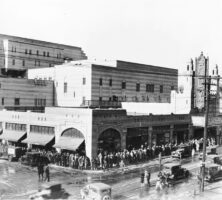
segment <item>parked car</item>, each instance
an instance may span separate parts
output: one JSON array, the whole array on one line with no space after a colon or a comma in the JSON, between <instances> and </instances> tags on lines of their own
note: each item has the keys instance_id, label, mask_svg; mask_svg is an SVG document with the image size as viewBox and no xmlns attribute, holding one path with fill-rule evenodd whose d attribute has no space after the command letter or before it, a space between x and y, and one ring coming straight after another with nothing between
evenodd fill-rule
<instances>
[{"instance_id":1,"label":"parked car","mask_svg":"<svg viewBox=\"0 0 222 200\"><path fill-rule=\"evenodd\" d=\"M190 174L188 170L186 168L182 168L181 165L182 164L176 163L166 163L165 165L164 163L163 170L164 173L167 177L167 182L169 182L170 184L170 182L186 178L188 178Z\"/></svg>"},{"instance_id":2,"label":"parked car","mask_svg":"<svg viewBox=\"0 0 222 200\"><path fill-rule=\"evenodd\" d=\"M213 163L207 163L205 166L205 181L212 182L219 179L222 179L222 170L221 165L220 165ZM199 176L200 178L201 174L201 172Z\"/></svg>"},{"instance_id":3,"label":"parked car","mask_svg":"<svg viewBox=\"0 0 222 200\"><path fill-rule=\"evenodd\" d=\"M102 183L92 183L85 186L85 187L80 190L81 198L87 200L111 200L111 187L109 185Z\"/></svg>"},{"instance_id":4,"label":"parked car","mask_svg":"<svg viewBox=\"0 0 222 200\"><path fill-rule=\"evenodd\" d=\"M207 155L206 158L206 162L213 163L217 164L222 165L222 155L210 154L211 155Z\"/></svg>"},{"instance_id":5,"label":"parked car","mask_svg":"<svg viewBox=\"0 0 222 200\"><path fill-rule=\"evenodd\" d=\"M9 146L7 150L8 156L8 160L11 161L18 161L20 157L24 155L24 151L23 151L22 147Z\"/></svg>"},{"instance_id":6,"label":"parked car","mask_svg":"<svg viewBox=\"0 0 222 200\"><path fill-rule=\"evenodd\" d=\"M41 154L40 152L26 152L26 155L22 156L21 159L21 163L25 165L27 165L33 167L37 166L38 163L40 158Z\"/></svg>"},{"instance_id":7,"label":"parked car","mask_svg":"<svg viewBox=\"0 0 222 200\"><path fill-rule=\"evenodd\" d=\"M181 158L190 157L191 155L191 147L187 145L181 145L178 149L172 152L171 155L173 158Z\"/></svg>"}]
</instances>

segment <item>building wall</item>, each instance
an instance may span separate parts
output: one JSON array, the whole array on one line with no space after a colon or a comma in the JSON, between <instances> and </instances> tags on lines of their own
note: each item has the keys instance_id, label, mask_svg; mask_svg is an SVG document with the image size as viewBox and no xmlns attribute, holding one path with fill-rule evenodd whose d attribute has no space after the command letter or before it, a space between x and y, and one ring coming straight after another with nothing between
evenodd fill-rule
<instances>
[{"instance_id":1,"label":"building wall","mask_svg":"<svg viewBox=\"0 0 222 200\"><path fill-rule=\"evenodd\" d=\"M170 95L172 87L177 90L177 83L178 77L177 70L164 68L145 65L141 65L136 63L131 63L119 61L117 63L117 67L108 67L96 65L92 65L92 100L99 100L102 96L102 100L107 101L115 96L118 97L119 101L159 102L165 103L170 101ZM146 92L146 84L154 84L154 92ZM136 91L136 85L140 83L140 91ZM122 90L122 82L125 82L126 88ZM163 86L163 93L160 92L160 86ZM112 81L112 86L109 85L110 78ZM100 85L100 79L102 79L102 85Z\"/></svg>"},{"instance_id":2,"label":"building wall","mask_svg":"<svg viewBox=\"0 0 222 200\"><path fill-rule=\"evenodd\" d=\"M77 47L59 44L42 41L37 40L18 37L5 35L0 34L0 68L5 68L5 63L7 63L8 69L13 69L18 70L34 68L45 67L51 67L57 64L62 64L65 58L72 60L82 60L87 58L85 54L81 48ZM8 49L7 53L3 50L4 48L3 41L6 40L8 44L7 47ZM6 60L6 53L8 58L8 62L3 61ZM24 66L22 65L24 61ZM37 53L38 50L38 55Z\"/></svg>"},{"instance_id":3,"label":"building wall","mask_svg":"<svg viewBox=\"0 0 222 200\"><path fill-rule=\"evenodd\" d=\"M53 82L51 81L38 81L25 79L13 78L5 78L1 77L0 80L0 108L15 107L15 108L24 107L33 107L52 106L53 104ZM19 98L19 105L15 105L15 98ZM46 99L45 103L44 100L39 100L41 99Z\"/></svg>"}]
</instances>

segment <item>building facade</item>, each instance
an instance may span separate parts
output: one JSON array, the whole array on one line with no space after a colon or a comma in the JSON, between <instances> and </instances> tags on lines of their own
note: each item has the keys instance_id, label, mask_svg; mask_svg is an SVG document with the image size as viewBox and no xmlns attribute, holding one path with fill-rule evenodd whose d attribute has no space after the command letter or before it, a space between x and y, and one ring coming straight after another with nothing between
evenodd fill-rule
<instances>
[{"instance_id":1,"label":"building facade","mask_svg":"<svg viewBox=\"0 0 222 200\"><path fill-rule=\"evenodd\" d=\"M177 90L178 74L178 70L135 63L120 61L112 62L112 64L107 61L102 64L86 61L78 61L74 62L71 62L48 69L33 69L28 71L28 77L32 79L50 79L54 80L57 106L63 106L67 107L69 106L78 107L83 106L88 107L105 107L120 106L119 102L134 102L165 103L170 103L171 91L173 90Z\"/></svg>"},{"instance_id":2,"label":"building facade","mask_svg":"<svg viewBox=\"0 0 222 200\"><path fill-rule=\"evenodd\" d=\"M54 104L54 85L53 81L45 80L35 80L19 78L4 77L0 77L0 109L19 110L26 110L43 111L46 106L53 106Z\"/></svg>"},{"instance_id":3,"label":"building facade","mask_svg":"<svg viewBox=\"0 0 222 200\"><path fill-rule=\"evenodd\" d=\"M176 142L178 143L187 141L188 139L192 138L192 129L189 115L130 115L123 109L114 109L110 110L106 109L69 108L63 108L47 107L44 113L23 112L9 111L4 110L0 112L0 120L2 129L2 133L0 136L4 141L13 142L35 146L46 146L49 148L65 149L74 151L80 147L84 143L86 154L90 159L97 155L99 150L116 151L120 150L140 147L143 144L154 145L159 145Z\"/></svg>"},{"instance_id":4,"label":"building facade","mask_svg":"<svg viewBox=\"0 0 222 200\"><path fill-rule=\"evenodd\" d=\"M53 43L37 40L18 37L0 34L0 75L10 75L16 77L20 76L25 78L27 69L36 68L53 67L55 65L62 64L66 60L82 60L87 58L83 50L79 47L72 46Z\"/></svg>"}]
</instances>

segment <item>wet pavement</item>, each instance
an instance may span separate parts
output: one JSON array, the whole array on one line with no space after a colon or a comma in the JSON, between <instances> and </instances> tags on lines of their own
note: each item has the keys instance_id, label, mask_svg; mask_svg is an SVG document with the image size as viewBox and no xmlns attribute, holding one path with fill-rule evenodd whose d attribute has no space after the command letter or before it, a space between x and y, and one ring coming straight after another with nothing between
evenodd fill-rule
<instances>
[{"instance_id":1,"label":"wet pavement","mask_svg":"<svg viewBox=\"0 0 222 200\"><path fill-rule=\"evenodd\" d=\"M32 168L16 163L11 163L0 159L0 199L30 199L30 196L35 194L41 191L43 199L72 199L76 200L80 199L80 190L86 183L95 182L103 182L112 185L113 200L140 199L153 199L151 200L160 199L182 199L218 199L222 197L222 181L211 184L206 184L206 191L203 195L199 193L199 186L195 175L200 165L198 160L192 162L189 160L183 160L183 165L193 172L194 175L189 179L181 181L177 185L169 187L162 191L156 191L154 187L157 175L156 171L158 170L158 165L152 164L150 169L153 170L151 176L151 184L154 185L150 188L142 187L140 185L140 169L131 170L123 172L119 169L116 173L110 172L106 172L102 174L91 174L72 170L70 171L63 170L63 168L51 168L51 182L38 181L37 168ZM46 189L49 188L50 192Z\"/></svg>"}]
</instances>

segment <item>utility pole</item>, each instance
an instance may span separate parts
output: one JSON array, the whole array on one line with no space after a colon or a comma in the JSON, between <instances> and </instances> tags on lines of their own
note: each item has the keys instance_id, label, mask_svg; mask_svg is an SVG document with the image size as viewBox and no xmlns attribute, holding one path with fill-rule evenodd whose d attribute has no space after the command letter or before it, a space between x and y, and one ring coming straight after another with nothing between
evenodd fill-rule
<instances>
[{"instance_id":1,"label":"utility pole","mask_svg":"<svg viewBox=\"0 0 222 200\"><path fill-rule=\"evenodd\" d=\"M204 80L208 80L206 92L206 98L205 117L204 131L203 146L203 156L201 170L200 169L201 175L201 192L204 192L204 185L205 173L205 169L206 153L206 147L207 133L208 121L209 109L209 105L210 89L211 81L211 77L207 78Z\"/></svg>"}]
</instances>

